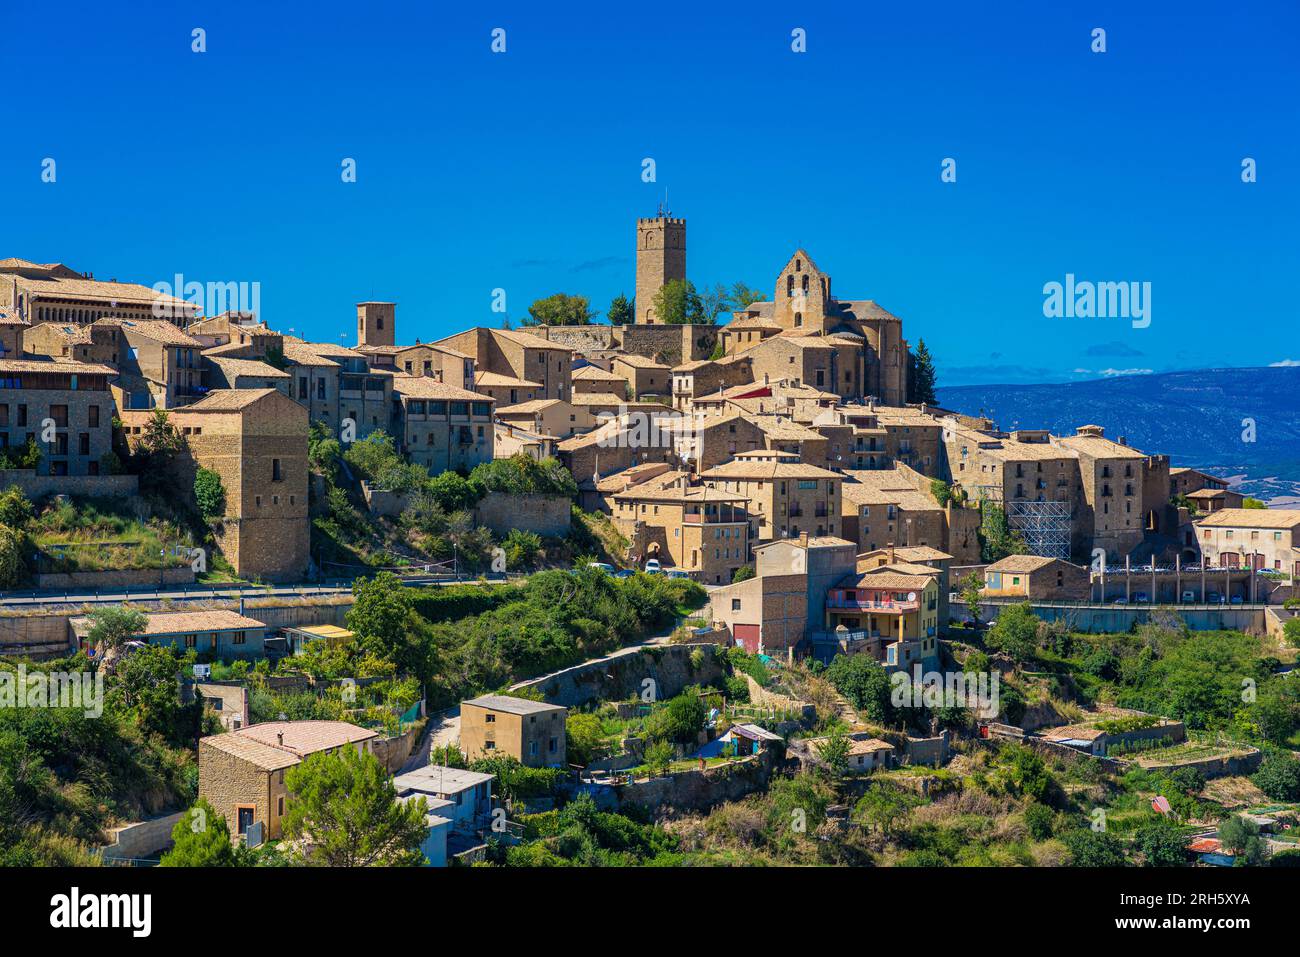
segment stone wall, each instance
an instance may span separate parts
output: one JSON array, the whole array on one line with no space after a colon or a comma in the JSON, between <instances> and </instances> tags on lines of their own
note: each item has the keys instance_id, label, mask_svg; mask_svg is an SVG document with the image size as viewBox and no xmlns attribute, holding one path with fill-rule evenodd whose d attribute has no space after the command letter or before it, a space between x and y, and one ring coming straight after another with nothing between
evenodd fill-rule
<instances>
[{"instance_id":1,"label":"stone wall","mask_svg":"<svg viewBox=\"0 0 1300 957\"><path fill-rule=\"evenodd\" d=\"M690 770L614 786L614 794L619 804L635 804L653 812L666 809L705 811L727 801L734 801L767 787L775 762L771 752L764 751L756 755L700 770Z\"/></svg>"},{"instance_id":2,"label":"stone wall","mask_svg":"<svg viewBox=\"0 0 1300 957\"><path fill-rule=\"evenodd\" d=\"M798 713L808 717L815 717L815 705L784 695L769 691L761 686L749 675L742 673L749 692L749 704L759 707Z\"/></svg>"},{"instance_id":3,"label":"stone wall","mask_svg":"<svg viewBox=\"0 0 1300 957\"><path fill-rule=\"evenodd\" d=\"M53 494L63 494L76 496L131 497L138 494L138 477L133 475L105 475L95 476L85 475L63 476L38 475L32 470L0 470L0 490L13 485L19 487L30 500Z\"/></svg>"},{"instance_id":4,"label":"stone wall","mask_svg":"<svg viewBox=\"0 0 1300 957\"><path fill-rule=\"evenodd\" d=\"M130 569L63 573L40 573L35 576L36 587L41 590L84 591L90 590L194 584L195 572L188 564L184 566L164 569Z\"/></svg>"},{"instance_id":5,"label":"stone wall","mask_svg":"<svg viewBox=\"0 0 1300 957\"><path fill-rule=\"evenodd\" d=\"M536 494L510 494L498 492L488 492L475 508L477 523L488 528L500 539L513 529L528 530L544 537L563 537L569 533L571 524L571 501L567 496Z\"/></svg>"},{"instance_id":6,"label":"stone wall","mask_svg":"<svg viewBox=\"0 0 1300 957\"><path fill-rule=\"evenodd\" d=\"M360 485L363 497L370 513L387 517L397 517L409 506L411 496L407 493L394 492L373 487L367 480L361 480Z\"/></svg>"},{"instance_id":7,"label":"stone wall","mask_svg":"<svg viewBox=\"0 0 1300 957\"><path fill-rule=\"evenodd\" d=\"M396 774L410 757L422 735L427 721L422 719L411 726L398 736L373 739L370 744L371 753L383 764L390 774Z\"/></svg>"},{"instance_id":8,"label":"stone wall","mask_svg":"<svg viewBox=\"0 0 1300 957\"><path fill-rule=\"evenodd\" d=\"M100 853L105 860L118 860L151 858L170 848L173 843L171 835L176 823L186 816L187 811L180 811L112 829L107 833L113 842L101 848Z\"/></svg>"},{"instance_id":9,"label":"stone wall","mask_svg":"<svg viewBox=\"0 0 1300 957\"><path fill-rule=\"evenodd\" d=\"M541 691L547 702L572 708L597 700L615 700L641 696L646 687L643 683L647 678L653 681L656 698L662 700L673 697L690 684L705 684L723 676L724 671L712 644L679 644L644 648L635 652L619 654L574 666L544 677L520 683L514 687L531 687ZM691 664L691 653L698 649L704 656L698 667Z\"/></svg>"},{"instance_id":10,"label":"stone wall","mask_svg":"<svg viewBox=\"0 0 1300 957\"><path fill-rule=\"evenodd\" d=\"M265 624L268 634L283 627L328 624L344 626L346 613L352 604L352 595L327 596L278 603L274 598L246 600L243 604L237 599L217 599L157 601L132 600L131 606L146 612L197 610L222 608L238 611ZM43 611L33 614L0 614L0 655L28 657L39 660L67 655L73 647L68 619L85 615L107 603L62 605L58 610Z\"/></svg>"}]
</instances>

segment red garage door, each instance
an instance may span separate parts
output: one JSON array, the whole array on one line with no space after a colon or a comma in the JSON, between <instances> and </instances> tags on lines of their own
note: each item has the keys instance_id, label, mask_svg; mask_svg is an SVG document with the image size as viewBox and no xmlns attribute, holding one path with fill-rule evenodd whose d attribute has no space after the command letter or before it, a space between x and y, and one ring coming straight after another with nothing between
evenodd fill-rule
<instances>
[{"instance_id":1,"label":"red garage door","mask_svg":"<svg viewBox=\"0 0 1300 957\"><path fill-rule=\"evenodd\" d=\"M733 629L733 636L737 644L742 645L749 653L756 653L759 647L760 635L760 626L755 624L734 624Z\"/></svg>"}]
</instances>

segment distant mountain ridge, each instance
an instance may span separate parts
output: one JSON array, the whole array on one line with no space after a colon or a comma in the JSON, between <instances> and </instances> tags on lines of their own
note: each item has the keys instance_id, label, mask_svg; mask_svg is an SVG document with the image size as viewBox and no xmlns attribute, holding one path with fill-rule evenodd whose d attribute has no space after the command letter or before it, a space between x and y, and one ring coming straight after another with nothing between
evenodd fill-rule
<instances>
[{"instance_id":1,"label":"distant mountain ridge","mask_svg":"<svg viewBox=\"0 0 1300 957\"><path fill-rule=\"evenodd\" d=\"M1300 494L1300 366L1214 369L1126 376L1059 384L942 386L937 389L939 405L956 411L989 416L1004 430L1019 428L1047 428L1056 434L1071 435L1078 426L1093 423L1103 426L1109 438L1125 437L1128 444L1147 453L1168 453L1173 465L1212 469L1221 474L1247 473L1253 481L1275 476L1284 482L1273 484L1273 494ZM1242 439L1250 424L1244 420L1253 420L1255 442Z\"/></svg>"}]
</instances>

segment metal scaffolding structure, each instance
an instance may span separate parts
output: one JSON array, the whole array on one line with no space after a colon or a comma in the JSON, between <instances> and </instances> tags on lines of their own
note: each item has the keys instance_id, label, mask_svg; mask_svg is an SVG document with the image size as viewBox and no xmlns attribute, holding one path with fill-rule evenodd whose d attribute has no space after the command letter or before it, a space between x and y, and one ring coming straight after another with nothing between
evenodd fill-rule
<instances>
[{"instance_id":1,"label":"metal scaffolding structure","mask_svg":"<svg viewBox=\"0 0 1300 957\"><path fill-rule=\"evenodd\" d=\"M1015 500L1004 503L1004 508L1009 526L1021 534L1032 555L1069 560L1070 555L1071 533L1069 504L1061 501L1034 501Z\"/></svg>"}]
</instances>

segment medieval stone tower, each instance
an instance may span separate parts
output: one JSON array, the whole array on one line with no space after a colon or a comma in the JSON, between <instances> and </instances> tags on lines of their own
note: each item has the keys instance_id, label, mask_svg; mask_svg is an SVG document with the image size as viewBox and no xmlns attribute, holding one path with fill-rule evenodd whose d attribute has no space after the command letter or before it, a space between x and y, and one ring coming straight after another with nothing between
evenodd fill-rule
<instances>
[{"instance_id":1,"label":"medieval stone tower","mask_svg":"<svg viewBox=\"0 0 1300 957\"><path fill-rule=\"evenodd\" d=\"M686 276L686 224L684 219L675 219L661 209L655 218L638 218L637 223L637 254L636 258L635 321L645 323L655 323L653 304L654 297L665 284L672 280L684 280Z\"/></svg>"},{"instance_id":2,"label":"medieval stone tower","mask_svg":"<svg viewBox=\"0 0 1300 957\"><path fill-rule=\"evenodd\" d=\"M383 302L363 302L357 304L357 346L395 346L395 303Z\"/></svg>"}]
</instances>

